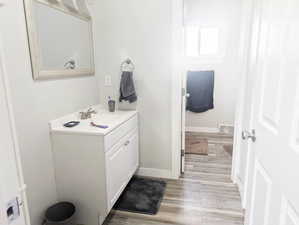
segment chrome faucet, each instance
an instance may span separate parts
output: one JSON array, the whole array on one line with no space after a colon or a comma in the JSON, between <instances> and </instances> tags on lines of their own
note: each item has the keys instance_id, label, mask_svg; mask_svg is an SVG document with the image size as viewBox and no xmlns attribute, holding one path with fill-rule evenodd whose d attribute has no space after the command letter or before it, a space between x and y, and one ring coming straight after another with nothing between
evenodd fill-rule
<instances>
[{"instance_id":1,"label":"chrome faucet","mask_svg":"<svg viewBox=\"0 0 299 225\"><path fill-rule=\"evenodd\" d=\"M85 120L91 118L92 113L93 114L96 114L96 111L91 108L90 108L86 111L88 112L80 112L79 115L80 113L80 118L81 120Z\"/></svg>"}]
</instances>

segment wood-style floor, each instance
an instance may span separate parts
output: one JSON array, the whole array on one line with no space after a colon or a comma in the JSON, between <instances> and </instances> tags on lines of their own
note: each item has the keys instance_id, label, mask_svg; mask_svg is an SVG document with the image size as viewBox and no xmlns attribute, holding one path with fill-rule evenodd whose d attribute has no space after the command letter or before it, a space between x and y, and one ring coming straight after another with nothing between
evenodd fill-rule
<instances>
[{"instance_id":1,"label":"wood-style floor","mask_svg":"<svg viewBox=\"0 0 299 225\"><path fill-rule=\"evenodd\" d=\"M112 211L106 220L104 225L167 225L171 224L178 225L243 225L243 211L241 205L241 201L237 187L233 184L230 178L231 162L231 155L224 150L223 146L231 143L232 139L228 137L218 136L207 136L209 143L209 155L200 155L186 154L186 166L185 174L178 180L167 180L167 188L158 214L153 216L119 211Z\"/></svg>"}]
</instances>

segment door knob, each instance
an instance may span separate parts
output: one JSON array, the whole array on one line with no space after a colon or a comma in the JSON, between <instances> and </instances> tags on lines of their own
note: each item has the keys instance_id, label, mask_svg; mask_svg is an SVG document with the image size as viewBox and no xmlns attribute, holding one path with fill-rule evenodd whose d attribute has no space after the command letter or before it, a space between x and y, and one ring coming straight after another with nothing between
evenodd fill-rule
<instances>
[{"instance_id":1,"label":"door knob","mask_svg":"<svg viewBox=\"0 0 299 225\"><path fill-rule=\"evenodd\" d=\"M242 139L245 140L251 139L253 143L254 142L256 141L256 131L254 129L250 132L251 131L242 131Z\"/></svg>"}]
</instances>

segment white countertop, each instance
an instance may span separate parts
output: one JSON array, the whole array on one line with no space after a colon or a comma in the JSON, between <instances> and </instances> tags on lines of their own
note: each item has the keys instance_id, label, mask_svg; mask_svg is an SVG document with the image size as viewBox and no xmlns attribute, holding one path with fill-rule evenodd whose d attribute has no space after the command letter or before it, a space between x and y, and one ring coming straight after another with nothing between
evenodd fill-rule
<instances>
[{"instance_id":1,"label":"white countertop","mask_svg":"<svg viewBox=\"0 0 299 225\"><path fill-rule=\"evenodd\" d=\"M88 108L65 116L51 121L49 122L50 126L50 131L53 132L73 134L99 135L106 135L120 125L128 120L132 117L137 114L137 111L122 111L118 110L114 112L110 112L102 107L101 105L96 105L96 106L89 107L93 109L98 113L92 115L92 119L81 120L79 114L80 111L87 111ZM70 128L64 127L63 124L71 121L80 121L80 124L74 127ZM105 129L96 127L90 125L91 121L98 125L105 125L109 127Z\"/></svg>"}]
</instances>

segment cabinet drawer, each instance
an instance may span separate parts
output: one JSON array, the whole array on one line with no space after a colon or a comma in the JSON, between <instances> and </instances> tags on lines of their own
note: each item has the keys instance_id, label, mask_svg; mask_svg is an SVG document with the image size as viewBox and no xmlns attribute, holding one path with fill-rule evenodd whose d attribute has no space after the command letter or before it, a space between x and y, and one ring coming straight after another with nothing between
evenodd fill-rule
<instances>
[{"instance_id":1,"label":"cabinet drawer","mask_svg":"<svg viewBox=\"0 0 299 225\"><path fill-rule=\"evenodd\" d=\"M104 139L105 147L105 152L109 150L113 145L117 143L120 139L131 131L137 128L138 124L138 118L136 114L135 116L130 119L115 129L107 135L106 135Z\"/></svg>"}]
</instances>

